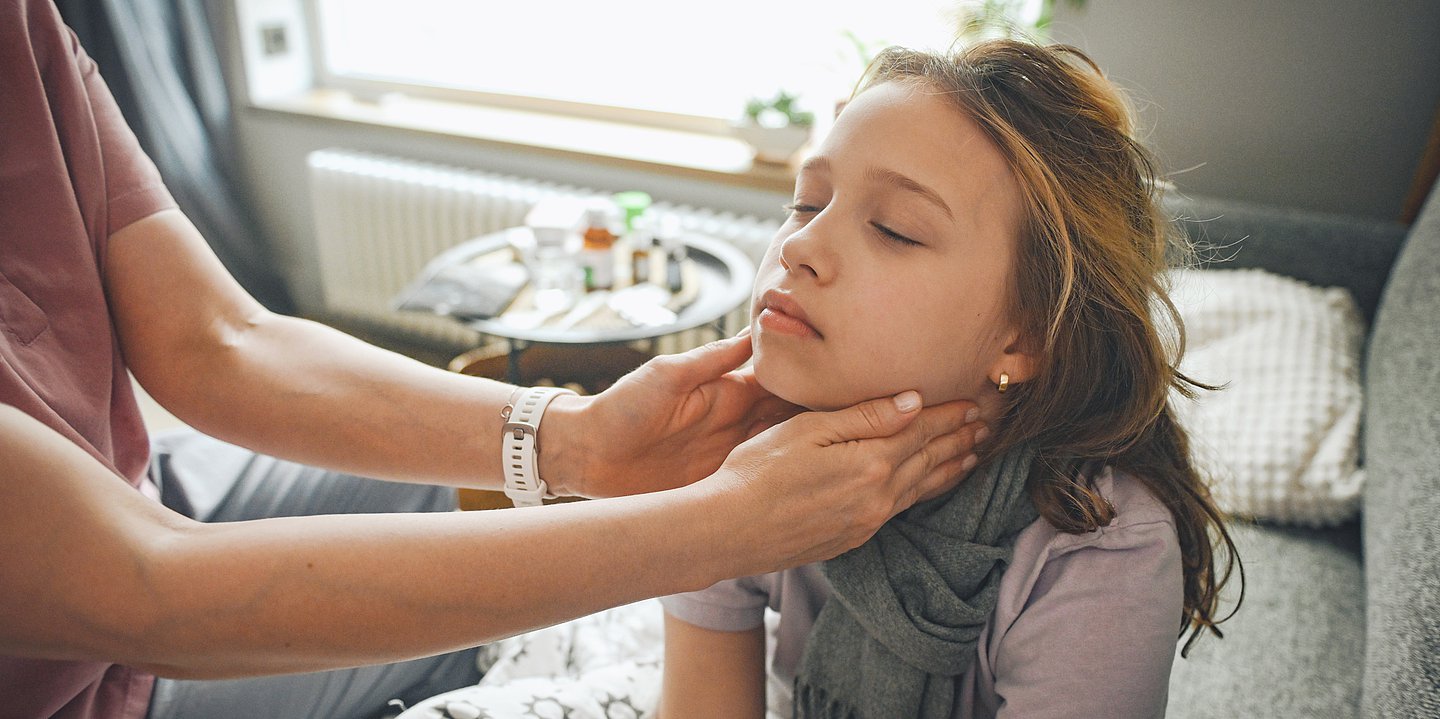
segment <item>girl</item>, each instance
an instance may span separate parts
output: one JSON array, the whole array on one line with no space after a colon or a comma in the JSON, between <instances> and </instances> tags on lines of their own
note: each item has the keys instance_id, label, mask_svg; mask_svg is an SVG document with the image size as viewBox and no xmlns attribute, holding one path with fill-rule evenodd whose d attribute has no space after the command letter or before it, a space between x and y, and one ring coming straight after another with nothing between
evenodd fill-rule
<instances>
[{"instance_id":1,"label":"girl","mask_svg":"<svg viewBox=\"0 0 1440 719\"><path fill-rule=\"evenodd\" d=\"M1201 386L1175 371L1184 333L1160 280L1169 231L1160 215L1152 160L1135 139L1122 95L1078 49L1005 40L984 43L949 56L893 48L878 58L822 145L799 172L791 213L762 262L753 298L755 376L767 390L798 405L824 410L915 387L928 403L971 398L994 433L976 468L956 491L897 516L865 545L832 561L736 580L665 600L665 663L660 714L667 718L763 716L767 707L764 608L779 611L768 701L770 710L805 717L1146 717L1163 715L1176 634L1213 632L1219 592L1236 562L1234 549L1167 402L1172 389L1188 397Z\"/></svg>"}]
</instances>

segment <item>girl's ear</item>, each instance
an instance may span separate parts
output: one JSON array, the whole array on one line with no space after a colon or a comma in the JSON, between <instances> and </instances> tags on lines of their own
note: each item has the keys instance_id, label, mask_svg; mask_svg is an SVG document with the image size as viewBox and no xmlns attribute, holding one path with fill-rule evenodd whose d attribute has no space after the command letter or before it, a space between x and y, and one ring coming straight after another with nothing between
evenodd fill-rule
<instances>
[{"instance_id":1,"label":"girl's ear","mask_svg":"<svg viewBox=\"0 0 1440 719\"><path fill-rule=\"evenodd\" d=\"M991 383L996 385L1000 384L1002 372L1008 376L1008 384L1018 384L1032 379L1038 369L1038 355L1029 350L1016 330L1007 339L1004 350L991 367L987 375Z\"/></svg>"}]
</instances>

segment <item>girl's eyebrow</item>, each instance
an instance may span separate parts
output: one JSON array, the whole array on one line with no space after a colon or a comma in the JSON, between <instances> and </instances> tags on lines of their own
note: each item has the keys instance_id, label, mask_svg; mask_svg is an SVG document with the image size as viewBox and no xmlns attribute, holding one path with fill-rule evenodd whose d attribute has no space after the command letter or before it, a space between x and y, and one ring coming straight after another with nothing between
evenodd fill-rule
<instances>
[{"instance_id":1,"label":"girl's eyebrow","mask_svg":"<svg viewBox=\"0 0 1440 719\"><path fill-rule=\"evenodd\" d=\"M886 168L871 166L864 172L864 179L868 182L890 186L900 190L916 194L938 207L951 221L955 221L953 213L949 206L935 190L899 172ZM796 177L809 173L829 174L831 165L826 157L817 155L809 158L802 165Z\"/></svg>"},{"instance_id":2,"label":"girl's eyebrow","mask_svg":"<svg viewBox=\"0 0 1440 719\"><path fill-rule=\"evenodd\" d=\"M797 177L807 173L828 173L830 169L830 165L828 161L825 157L816 155L804 161L797 173Z\"/></svg>"},{"instance_id":3,"label":"girl's eyebrow","mask_svg":"<svg viewBox=\"0 0 1440 719\"><path fill-rule=\"evenodd\" d=\"M866 169L864 176L868 182L889 185L898 189L916 194L933 204L943 211L947 218L954 222L954 216L948 205L935 190L905 175L890 169L871 166Z\"/></svg>"}]
</instances>

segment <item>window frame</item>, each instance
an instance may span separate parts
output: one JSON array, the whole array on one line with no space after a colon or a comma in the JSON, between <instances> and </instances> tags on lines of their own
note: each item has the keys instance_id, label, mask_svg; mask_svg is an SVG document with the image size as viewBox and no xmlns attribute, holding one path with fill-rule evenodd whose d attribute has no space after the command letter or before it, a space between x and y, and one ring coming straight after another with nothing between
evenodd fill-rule
<instances>
[{"instance_id":1,"label":"window frame","mask_svg":"<svg viewBox=\"0 0 1440 719\"><path fill-rule=\"evenodd\" d=\"M489 92L415 82L402 82L350 76L333 73L326 63L325 40L318 0L302 0L314 89L342 91L361 101L378 102L388 95L400 95L419 99L539 113L710 135L726 136L732 134L729 121L719 118L555 99L542 97Z\"/></svg>"}]
</instances>

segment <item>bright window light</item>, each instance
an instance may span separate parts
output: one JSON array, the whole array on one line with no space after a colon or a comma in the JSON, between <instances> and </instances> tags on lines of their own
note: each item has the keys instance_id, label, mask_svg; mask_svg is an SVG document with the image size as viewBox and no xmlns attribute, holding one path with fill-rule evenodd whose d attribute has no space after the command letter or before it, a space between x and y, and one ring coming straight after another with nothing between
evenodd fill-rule
<instances>
[{"instance_id":1,"label":"bright window light","mask_svg":"<svg viewBox=\"0 0 1440 719\"><path fill-rule=\"evenodd\" d=\"M863 67L857 41L871 52L890 43L925 48L947 48L956 29L955 0L890 0L882 3L809 0L737 0L702 4L664 0L601 2L577 0L489 2L478 0L316 0L326 73L337 78L441 87L725 120L737 119L749 97L773 95L780 88L801 95L800 103L819 113L828 112L832 102L848 94Z\"/></svg>"}]
</instances>

